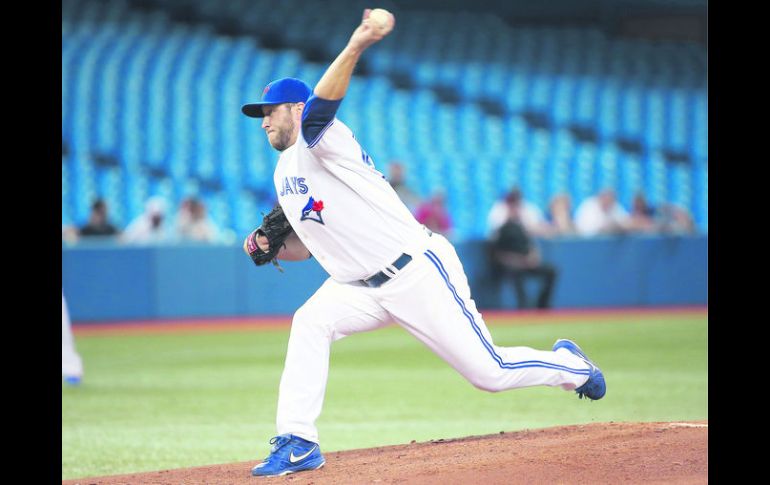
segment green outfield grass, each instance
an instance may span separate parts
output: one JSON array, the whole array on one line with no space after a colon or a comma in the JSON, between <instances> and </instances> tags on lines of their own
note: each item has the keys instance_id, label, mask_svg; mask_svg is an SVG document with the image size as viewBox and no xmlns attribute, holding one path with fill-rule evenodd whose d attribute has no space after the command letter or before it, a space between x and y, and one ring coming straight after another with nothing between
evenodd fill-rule
<instances>
[{"instance_id":1,"label":"green outfield grass","mask_svg":"<svg viewBox=\"0 0 770 485\"><path fill-rule=\"evenodd\" d=\"M497 345L549 349L557 338L572 338L603 368L608 384L607 396L599 402L579 400L574 393L546 387L522 389L492 394L478 390L398 326L349 337L333 344L329 382L324 411L318 423L324 452L340 450L590 422L698 420L707 418L707 316L629 316L590 323L547 323L540 319L526 325L494 325L489 327ZM87 372L80 388L62 387L62 479L127 473L261 459L270 451L268 441L273 435L278 384L284 360L289 330L247 332L77 337L77 346Z\"/></svg>"}]
</instances>

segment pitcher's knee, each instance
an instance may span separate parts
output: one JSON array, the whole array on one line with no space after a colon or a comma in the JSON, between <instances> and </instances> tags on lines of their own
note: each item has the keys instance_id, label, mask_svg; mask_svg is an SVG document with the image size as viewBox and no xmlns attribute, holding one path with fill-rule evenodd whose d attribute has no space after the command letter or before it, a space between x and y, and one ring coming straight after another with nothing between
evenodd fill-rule
<instances>
[{"instance_id":1,"label":"pitcher's knee","mask_svg":"<svg viewBox=\"0 0 770 485\"><path fill-rule=\"evenodd\" d=\"M502 391L506 389L498 375L499 373L492 371L493 372L485 371L485 372L468 376L465 377L473 386L481 390L494 393Z\"/></svg>"}]
</instances>

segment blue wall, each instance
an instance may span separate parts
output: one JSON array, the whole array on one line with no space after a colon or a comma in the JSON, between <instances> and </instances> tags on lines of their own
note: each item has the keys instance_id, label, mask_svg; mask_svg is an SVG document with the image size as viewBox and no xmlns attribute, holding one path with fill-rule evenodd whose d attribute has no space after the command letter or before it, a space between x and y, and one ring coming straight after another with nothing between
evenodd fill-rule
<instances>
[{"instance_id":1,"label":"blue wall","mask_svg":"<svg viewBox=\"0 0 770 485\"><path fill-rule=\"evenodd\" d=\"M283 263L283 274L273 267L255 268L239 246L124 247L105 244L82 244L62 249L62 286L74 321L96 321L164 318L292 314L321 284L328 276L314 260L297 263ZM552 302L555 308L676 305L707 305L708 236L691 237L639 237L540 241L543 258L560 269ZM480 309L515 307L513 288L507 283L493 288L486 276L483 242L472 241L456 245Z\"/></svg>"},{"instance_id":2,"label":"blue wall","mask_svg":"<svg viewBox=\"0 0 770 485\"><path fill-rule=\"evenodd\" d=\"M544 260L554 265L559 272L553 295L553 307L558 308L681 305L706 305L708 293L708 236L686 237L638 237L604 238L540 241L540 247ZM481 245L477 243L463 248L465 252L461 254L479 308L515 308L514 288L507 282L500 287L491 286L486 275ZM537 287L530 283L529 288L532 300Z\"/></svg>"}]
</instances>

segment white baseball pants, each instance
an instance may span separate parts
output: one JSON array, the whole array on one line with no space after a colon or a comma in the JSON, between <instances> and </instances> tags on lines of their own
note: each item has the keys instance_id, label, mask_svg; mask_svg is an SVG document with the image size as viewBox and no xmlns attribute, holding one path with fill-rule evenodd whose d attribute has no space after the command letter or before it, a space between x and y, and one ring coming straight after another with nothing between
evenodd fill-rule
<instances>
[{"instance_id":1,"label":"white baseball pants","mask_svg":"<svg viewBox=\"0 0 770 485\"><path fill-rule=\"evenodd\" d=\"M380 288L351 284L344 284L328 279L294 315L283 374L280 383L277 416L277 434L290 433L314 442L319 441L315 422L321 412L327 381L331 343L348 335L377 329L395 321L448 363L477 388L492 392L539 385L560 386L566 390L573 390L587 381L589 371L586 363L567 351L541 351L526 347L497 347L471 297L467 278L453 246L442 235L434 233L426 242L422 250L409 253L414 259Z\"/></svg>"},{"instance_id":2,"label":"white baseball pants","mask_svg":"<svg viewBox=\"0 0 770 485\"><path fill-rule=\"evenodd\" d=\"M71 328L71 323L66 301L62 292L62 377L82 377L83 373L83 368L81 359L75 349L74 339Z\"/></svg>"}]
</instances>

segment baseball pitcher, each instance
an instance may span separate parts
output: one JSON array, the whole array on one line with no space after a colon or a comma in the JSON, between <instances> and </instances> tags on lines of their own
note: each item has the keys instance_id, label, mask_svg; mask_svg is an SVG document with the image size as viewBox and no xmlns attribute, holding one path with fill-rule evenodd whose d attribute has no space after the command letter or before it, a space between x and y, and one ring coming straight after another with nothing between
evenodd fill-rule
<instances>
[{"instance_id":1,"label":"baseball pitcher","mask_svg":"<svg viewBox=\"0 0 770 485\"><path fill-rule=\"evenodd\" d=\"M270 442L273 446L268 457L252 469L253 476L281 475L323 467L325 460L319 448L319 435L315 423L321 412L327 380L331 342L355 333L374 330L395 321L432 350L477 388L492 392L531 386L557 386L594 400L602 398L606 391L604 376L572 340L557 340L551 351L543 351L525 347L497 347L471 297L466 274L452 244L445 238L418 223L374 164L373 159L358 142L350 129L335 115L345 95L357 61L368 47L383 39L395 26L395 16L381 9L365 10L362 21L313 89L299 79L285 78L273 81L264 88L260 102L243 105L242 112L249 117L260 118L269 142L280 154L273 177L279 204L244 241L244 250L257 265L315 258L330 276L314 295L294 313L283 374L280 382L277 415L277 435Z\"/></svg>"}]
</instances>

